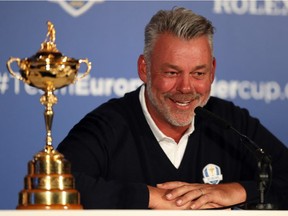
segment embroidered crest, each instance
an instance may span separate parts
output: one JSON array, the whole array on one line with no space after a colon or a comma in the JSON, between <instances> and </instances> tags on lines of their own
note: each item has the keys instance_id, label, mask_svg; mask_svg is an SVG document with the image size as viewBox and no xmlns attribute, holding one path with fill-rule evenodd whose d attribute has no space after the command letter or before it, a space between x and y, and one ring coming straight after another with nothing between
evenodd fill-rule
<instances>
[{"instance_id":1,"label":"embroidered crest","mask_svg":"<svg viewBox=\"0 0 288 216\"><path fill-rule=\"evenodd\" d=\"M213 184L218 184L222 179L223 181L223 176L222 176L220 167L214 164L207 164L204 168L202 172L203 172L203 179L204 183Z\"/></svg>"},{"instance_id":2,"label":"embroidered crest","mask_svg":"<svg viewBox=\"0 0 288 216\"><path fill-rule=\"evenodd\" d=\"M83 1L73 0L69 1L49 0L48 1L59 4L63 9L71 15L75 17L77 17L83 14L87 11L96 3L101 3L105 1L103 0Z\"/></svg>"}]
</instances>

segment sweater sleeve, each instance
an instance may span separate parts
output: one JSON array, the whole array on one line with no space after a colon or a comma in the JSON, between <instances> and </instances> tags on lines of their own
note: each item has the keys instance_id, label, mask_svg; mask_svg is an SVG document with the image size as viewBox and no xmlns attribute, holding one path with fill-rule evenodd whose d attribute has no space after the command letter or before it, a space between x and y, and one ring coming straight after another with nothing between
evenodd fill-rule
<instances>
[{"instance_id":1,"label":"sweater sleeve","mask_svg":"<svg viewBox=\"0 0 288 216\"><path fill-rule=\"evenodd\" d=\"M97 179L89 176L84 173L74 173L75 178L76 182L76 188L80 191L81 202L85 209L148 209L149 194L148 189L146 185L141 183L124 182L114 181L107 181L102 178Z\"/></svg>"},{"instance_id":2,"label":"sweater sleeve","mask_svg":"<svg viewBox=\"0 0 288 216\"><path fill-rule=\"evenodd\" d=\"M114 169L111 161L116 161L119 154L127 151L122 151L129 142L129 138L123 133L129 133L122 120L114 113L109 113L109 115L101 115L92 112L86 116L77 124L72 129L67 136L58 147L58 151L62 153L71 164L72 172L75 178L76 188L80 193L81 203L85 209L147 209L149 201L149 194L147 185L142 181L138 181L129 177L134 173L130 169L128 173L127 169L117 170ZM123 176L127 175L127 179L113 178L116 174L123 172ZM130 155L124 155L119 163ZM133 149L127 153L134 154ZM128 170L127 162L122 167L126 166Z\"/></svg>"}]
</instances>

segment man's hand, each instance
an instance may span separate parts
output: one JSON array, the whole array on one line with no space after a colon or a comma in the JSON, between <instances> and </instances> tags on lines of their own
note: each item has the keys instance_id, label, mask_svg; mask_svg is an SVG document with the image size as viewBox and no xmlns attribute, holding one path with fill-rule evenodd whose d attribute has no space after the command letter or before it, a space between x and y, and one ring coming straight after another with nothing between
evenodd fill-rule
<instances>
[{"instance_id":1,"label":"man's hand","mask_svg":"<svg viewBox=\"0 0 288 216\"><path fill-rule=\"evenodd\" d=\"M150 196L149 201L149 208L152 209L163 209L161 210L168 209L179 209L177 210L185 209L189 209L191 204L188 203L185 205L178 206L175 201L175 200L170 199L170 200L166 198L166 194L168 194L172 191L171 190L163 189L150 186L148 186Z\"/></svg>"},{"instance_id":2,"label":"man's hand","mask_svg":"<svg viewBox=\"0 0 288 216\"><path fill-rule=\"evenodd\" d=\"M238 183L232 183L212 185L208 184L195 184L183 182L176 181L174 182L167 182L162 184L158 184L157 187L159 189L166 190L166 195L163 194L163 200L171 201L174 203L170 205L178 206L180 208L200 209L217 208L222 207L229 206L242 203L246 200L246 192L244 188Z\"/></svg>"}]
</instances>

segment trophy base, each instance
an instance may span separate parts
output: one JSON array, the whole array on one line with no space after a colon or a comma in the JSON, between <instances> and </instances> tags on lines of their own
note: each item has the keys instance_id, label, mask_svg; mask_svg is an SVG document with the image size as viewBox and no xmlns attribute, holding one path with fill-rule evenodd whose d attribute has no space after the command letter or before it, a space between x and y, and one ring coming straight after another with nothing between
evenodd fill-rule
<instances>
[{"instance_id":1,"label":"trophy base","mask_svg":"<svg viewBox=\"0 0 288 216\"><path fill-rule=\"evenodd\" d=\"M29 209L27 210L38 209L46 210L53 209L84 209L80 203L80 196L79 192L75 188L74 179L71 173L70 167L70 163L66 160L65 160L64 156L52 148L52 146L47 146L45 150L39 152L34 156L33 160L28 162L28 176L27 174L24 181L25 187L19 194L18 205L16 209Z\"/></svg>"},{"instance_id":2,"label":"trophy base","mask_svg":"<svg viewBox=\"0 0 288 216\"><path fill-rule=\"evenodd\" d=\"M19 210L81 210L83 209L82 205L78 204L64 205L55 204L51 205L39 204L35 204L31 205L18 205L16 209Z\"/></svg>"}]
</instances>

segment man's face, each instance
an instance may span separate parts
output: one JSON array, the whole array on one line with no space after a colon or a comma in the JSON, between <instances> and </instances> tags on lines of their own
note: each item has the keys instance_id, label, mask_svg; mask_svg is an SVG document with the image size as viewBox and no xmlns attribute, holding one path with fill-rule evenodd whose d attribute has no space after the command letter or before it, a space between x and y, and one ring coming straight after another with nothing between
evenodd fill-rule
<instances>
[{"instance_id":1,"label":"man's face","mask_svg":"<svg viewBox=\"0 0 288 216\"><path fill-rule=\"evenodd\" d=\"M186 126L190 124L194 115L194 110L197 106L201 106L205 105L209 97L212 83L214 79L215 67L215 60L212 55L207 36L203 36L189 40L180 39L170 34L162 34L157 40L151 55L151 66L149 71L144 58L140 55L138 62L138 70L140 78L146 85L146 91L145 95L148 111L155 122L160 126L169 124L173 126Z\"/></svg>"}]
</instances>

